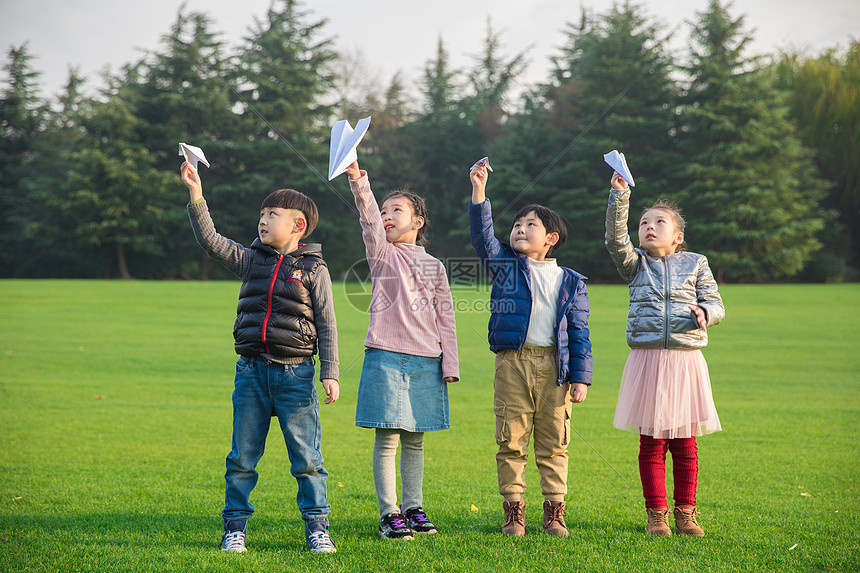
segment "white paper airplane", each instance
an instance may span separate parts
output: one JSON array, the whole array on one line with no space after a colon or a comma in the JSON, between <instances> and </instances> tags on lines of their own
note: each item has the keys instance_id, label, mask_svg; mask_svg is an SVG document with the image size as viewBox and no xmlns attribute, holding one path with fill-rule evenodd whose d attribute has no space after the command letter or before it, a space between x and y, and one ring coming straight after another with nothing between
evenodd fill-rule
<instances>
[{"instance_id":1,"label":"white paper airplane","mask_svg":"<svg viewBox=\"0 0 860 573\"><path fill-rule=\"evenodd\" d=\"M489 163L488 157L485 156L485 157L479 160L469 169L471 173L471 169L479 165L484 165L487 169L488 171L493 172L493 170Z\"/></svg>"},{"instance_id":2,"label":"white paper airplane","mask_svg":"<svg viewBox=\"0 0 860 573\"><path fill-rule=\"evenodd\" d=\"M179 143L179 155L184 156L187 162L197 170L198 161L204 163L207 167L211 167L202 149L201 148L183 143Z\"/></svg>"},{"instance_id":3,"label":"white paper airplane","mask_svg":"<svg viewBox=\"0 0 860 573\"><path fill-rule=\"evenodd\" d=\"M616 150L613 150L603 156L606 163L619 173L622 177L631 187L635 185L631 174L626 162L624 155Z\"/></svg>"},{"instance_id":4,"label":"white paper airplane","mask_svg":"<svg viewBox=\"0 0 860 573\"><path fill-rule=\"evenodd\" d=\"M347 167L357 160L356 148L366 133L370 125L371 117L369 116L358 121L354 130L346 120L337 121L333 126L331 133L330 154L328 178L330 180L345 171Z\"/></svg>"}]
</instances>

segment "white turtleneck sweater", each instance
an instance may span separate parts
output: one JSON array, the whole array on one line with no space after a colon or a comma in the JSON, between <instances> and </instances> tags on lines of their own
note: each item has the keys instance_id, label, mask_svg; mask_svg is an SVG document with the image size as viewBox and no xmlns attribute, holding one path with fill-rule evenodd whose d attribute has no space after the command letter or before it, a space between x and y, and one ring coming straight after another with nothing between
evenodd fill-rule
<instances>
[{"instance_id":1,"label":"white turtleneck sweater","mask_svg":"<svg viewBox=\"0 0 860 573\"><path fill-rule=\"evenodd\" d=\"M551 347L556 345L555 327L556 327L558 297L563 277L563 271L557 264L556 259L547 259L540 261L528 258L531 279L532 295L532 302L529 326L525 343L526 346L541 347Z\"/></svg>"}]
</instances>

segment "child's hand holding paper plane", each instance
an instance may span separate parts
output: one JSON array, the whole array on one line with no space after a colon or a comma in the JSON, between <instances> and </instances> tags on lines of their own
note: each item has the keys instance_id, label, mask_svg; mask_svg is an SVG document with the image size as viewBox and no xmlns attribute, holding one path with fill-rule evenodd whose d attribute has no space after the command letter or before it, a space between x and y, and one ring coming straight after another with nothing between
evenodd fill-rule
<instances>
[{"instance_id":1,"label":"child's hand holding paper plane","mask_svg":"<svg viewBox=\"0 0 860 573\"><path fill-rule=\"evenodd\" d=\"M346 120L337 121L332 128L331 135L329 169L328 176L329 180L346 171L347 167L357 160L356 148L369 128L371 117L367 116L357 123L354 130Z\"/></svg>"},{"instance_id":2,"label":"child's hand holding paper plane","mask_svg":"<svg viewBox=\"0 0 860 573\"><path fill-rule=\"evenodd\" d=\"M208 167L211 167L201 148L183 143L179 143L179 155L184 156L187 162L196 170L199 161Z\"/></svg>"},{"instance_id":3,"label":"child's hand holding paper plane","mask_svg":"<svg viewBox=\"0 0 860 573\"><path fill-rule=\"evenodd\" d=\"M493 170L489 163L488 157L486 156L476 162L470 169L470 173L475 167L481 166L485 166L488 171L493 172Z\"/></svg>"},{"instance_id":4,"label":"child's hand holding paper plane","mask_svg":"<svg viewBox=\"0 0 860 573\"><path fill-rule=\"evenodd\" d=\"M616 150L614 150L604 155L604 159L607 164L620 174L623 179L632 187L635 186L632 176L626 162L624 155Z\"/></svg>"}]
</instances>

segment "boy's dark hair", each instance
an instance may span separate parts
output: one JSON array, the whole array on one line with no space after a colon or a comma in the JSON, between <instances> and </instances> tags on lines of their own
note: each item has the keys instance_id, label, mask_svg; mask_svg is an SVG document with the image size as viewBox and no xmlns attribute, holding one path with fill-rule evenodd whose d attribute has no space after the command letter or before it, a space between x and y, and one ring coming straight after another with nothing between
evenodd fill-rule
<instances>
[{"instance_id":1,"label":"boy's dark hair","mask_svg":"<svg viewBox=\"0 0 860 573\"><path fill-rule=\"evenodd\" d=\"M402 197L406 199L411 203L414 216L422 217L424 220L424 225L418 230L416 240L416 245L424 246L429 242L428 235L430 227L430 221L427 206L424 198L406 189L399 189L390 192L383 198L382 205L389 199L393 198Z\"/></svg>"},{"instance_id":2,"label":"boy's dark hair","mask_svg":"<svg viewBox=\"0 0 860 573\"><path fill-rule=\"evenodd\" d=\"M300 192L293 189L281 189L270 194L264 199L261 206L261 210L268 207L272 207L297 210L303 213L305 217L307 226L305 231L301 238L309 236L317 226L319 218L317 207L312 199Z\"/></svg>"},{"instance_id":3,"label":"boy's dark hair","mask_svg":"<svg viewBox=\"0 0 860 573\"><path fill-rule=\"evenodd\" d=\"M557 242L548 249L547 256L553 254L566 240L568 236L568 229L562 218L552 210L544 206L536 204L532 204L522 207L514 217L514 222L534 211L536 216L544 225L548 234L557 233L559 238Z\"/></svg>"}]
</instances>

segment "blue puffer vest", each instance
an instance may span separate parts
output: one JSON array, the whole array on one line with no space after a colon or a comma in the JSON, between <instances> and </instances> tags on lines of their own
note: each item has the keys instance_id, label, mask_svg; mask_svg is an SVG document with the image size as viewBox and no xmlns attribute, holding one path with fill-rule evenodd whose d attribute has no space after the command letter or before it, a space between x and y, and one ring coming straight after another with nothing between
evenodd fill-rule
<instances>
[{"instance_id":1,"label":"blue puffer vest","mask_svg":"<svg viewBox=\"0 0 860 573\"><path fill-rule=\"evenodd\" d=\"M276 358L312 356L317 350L317 335L310 291L316 269L325 263L321 257L321 250L318 244L303 245L297 250L287 255L282 255L256 239L250 247L253 252L249 270L240 290L236 321L233 329L236 353L245 356L269 354Z\"/></svg>"}]
</instances>

